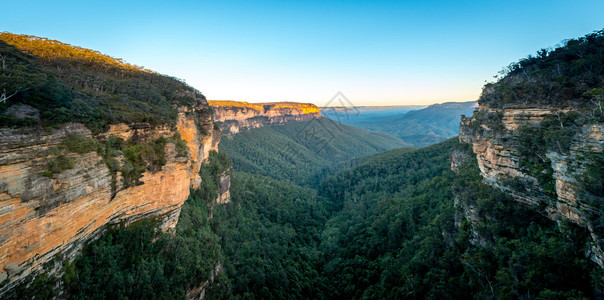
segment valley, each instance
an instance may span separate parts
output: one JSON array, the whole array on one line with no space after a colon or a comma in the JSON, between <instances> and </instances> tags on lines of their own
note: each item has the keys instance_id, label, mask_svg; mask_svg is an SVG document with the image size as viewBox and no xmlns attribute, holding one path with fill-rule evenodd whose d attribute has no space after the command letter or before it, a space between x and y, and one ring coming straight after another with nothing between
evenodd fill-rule
<instances>
[{"instance_id":1,"label":"valley","mask_svg":"<svg viewBox=\"0 0 604 300\"><path fill-rule=\"evenodd\" d=\"M343 108L322 108L323 113L332 120L364 129L388 134L397 137L407 144L414 147L423 147L443 141L459 134L459 119L461 115L470 117L477 106L477 102L472 101L468 102L454 102L431 105L427 107L410 106L404 107L377 107Z\"/></svg>"},{"instance_id":2,"label":"valley","mask_svg":"<svg viewBox=\"0 0 604 300\"><path fill-rule=\"evenodd\" d=\"M346 108L328 108L300 102L247 102L211 100L185 82L93 51L49 39L1 32L0 50L10 67L1 69L2 88L20 91L0 105L0 298L7 299L492 299L598 299L604 297L604 258L602 240L604 224L604 114L601 107L604 79L604 31L598 31L512 64L493 82L486 84L478 101L445 103L426 106L358 107L358 119Z\"/></svg>"}]
</instances>

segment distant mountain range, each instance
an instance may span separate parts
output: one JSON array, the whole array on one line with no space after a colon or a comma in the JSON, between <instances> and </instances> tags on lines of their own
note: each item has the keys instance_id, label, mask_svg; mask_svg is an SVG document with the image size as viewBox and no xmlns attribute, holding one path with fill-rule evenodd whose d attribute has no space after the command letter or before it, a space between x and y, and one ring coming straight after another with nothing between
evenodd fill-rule
<instances>
[{"instance_id":1,"label":"distant mountain range","mask_svg":"<svg viewBox=\"0 0 604 300\"><path fill-rule=\"evenodd\" d=\"M359 107L348 108L340 107L325 107L320 109L323 116L342 123L369 130L387 133L397 137L409 144L418 147L422 147L443 141L459 134L459 123L461 115L471 116L478 103L474 101L468 102L450 102L439 104L434 104L427 107L417 106Z\"/></svg>"}]
</instances>

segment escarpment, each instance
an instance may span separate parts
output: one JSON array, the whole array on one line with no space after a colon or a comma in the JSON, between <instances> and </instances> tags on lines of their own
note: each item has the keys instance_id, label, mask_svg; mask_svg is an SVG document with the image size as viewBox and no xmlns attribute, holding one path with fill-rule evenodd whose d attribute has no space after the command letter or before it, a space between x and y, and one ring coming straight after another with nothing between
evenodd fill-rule
<instances>
[{"instance_id":1,"label":"escarpment","mask_svg":"<svg viewBox=\"0 0 604 300\"><path fill-rule=\"evenodd\" d=\"M182 206L192 189L199 188L202 181L199 170L219 144L220 132L215 129L211 110L202 94L178 80L131 65L93 51L41 38L0 33L0 51L6 60L4 88L18 90L14 97L0 105L0 296L34 274L58 272L63 261L70 261L86 243L98 237L108 225L127 224L146 218L157 218L160 230L171 231L177 223Z\"/></svg>"},{"instance_id":2,"label":"escarpment","mask_svg":"<svg viewBox=\"0 0 604 300\"><path fill-rule=\"evenodd\" d=\"M602 40L602 32L576 40L572 40L564 47L542 53L540 57L530 57L512 65L509 72L499 82L485 86L478 107L471 118L461 117L459 142L470 144L476 157L481 174L486 182L512 195L515 199L531 206L537 211L555 221L570 221L588 230L591 240L588 246L592 260L604 267L603 239L604 199L603 181L604 177L604 115L602 109L602 74L604 74ZM461 157L454 155L451 168L456 169ZM584 64L589 60L590 70L577 67Z\"/></svg>"},{"instance_id":3,"label":"escarpment","mask_svg":"<svg viewBox=\"0 0 604 300\"><path fill-rule=\"evenodd\" d=\"M0 263L2 280L7 279L12 283L44 267L60 254L62 258L72 257L88 241L94 238L107 224L130 223L144 218L159 217L162 230L168 230L176 225L181 207L188 196L190 188L197 188L203 179L199 177L199 168L208 155L214 138L211 130L205 135L199 134L196 123L203 123L204 119L197 121L184 110L178 114L178 127L173 129L162 126L152 128L139 124L135 126L122 125L114 126L106 135L118 134L128 141L165 138L169 141L164 145L165 163L158 170L144 170L134 184L126 185L124 178L129 160L122 155L115 156L115 161L122 161L121 167L113 173L104 157L98 152L93 150L86 153L78 153L63 149L59 150L64 140L76 134L84 138L93 138L89 130L81 124L72 123L46 133L32 128L0 129L0 176L2 184L0 191ZM70 166L56 173L49 172L49 162L57 159L64 156ZM178 145L173 139L178 133L186 144L187 150L178 154ZM211 126L211 117L205 121Z\"/></svg>"},{"instance_id":4,"label":"escarpment","mask_svg":"<svg viewBox=\"0 0 604 300\"><path fill-rule=\"evenodd\" d=\"M264 103L252 103L232 101L217 101L209 100L208 102L214 111L214 118L221 130L227 134L232 134L237 133L243 128L256 128L271 124L282 124L291 121L306 121L322 117L319 108L313 104L307 103L286 102Z\"/></svg>"},{"instance_id":5,"label":"escarpment","mask_svg":"<svg viewBox=\"0 0 604 300\"><path fill-rule=\"evenodd\" d=\"M539 212L556 221L568 220L588 229L594 242L591 248L593 260L604 267L604 253L602 253L602 234L599 223L602 212L601 202L602 198L601 190L594 190L589 185L591 179L601 182L602 178L593 178L592 169L601 169L604 140L604 123L600 121L588 122L579 116L587 111L581 107L515 107L494 108L481 104L472 118L462 117L459 140L463 143L470 143L474 152L482 175L486 182L505 191L517 200L532 206Z\"/></svg>"}]
</instances>

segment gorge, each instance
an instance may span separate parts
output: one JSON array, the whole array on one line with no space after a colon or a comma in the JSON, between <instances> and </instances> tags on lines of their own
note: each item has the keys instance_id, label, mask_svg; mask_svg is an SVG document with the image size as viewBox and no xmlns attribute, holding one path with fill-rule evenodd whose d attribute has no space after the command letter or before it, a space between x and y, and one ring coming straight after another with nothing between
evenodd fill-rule
<instances>
[{"instance_id":1,"label":"gorge","mask_svg":"<svg viewBox=\"0 0 604 300\"><path fill-rule=\"evenodd\" d=\"M442 107L452 107L458 112L474 109L471 117L460 116L459 137L421 142L430 145L419 149L388 133L360 129L325 118L315 104L290 102L256 103L210 100L181 80L144 69L93 51L42 38L0 33L0 52L10 63L2 71L2 87L20 91L0 106L0 297L9 299L50 298L220 299L237 298L316 299L475 298L530 299L599 298L603 297L604 259L602 240L604 217L604 115L602 111L604 72L604 31L599 31L510 65L495 82L486 84L476 106L474 102L446 103L409 116L427 120L426 111L439 111L434 119L444 119L450 128L451 114L442 114ZM440 139L453 135L449 129Z\"/></svg>"}]
</instances>

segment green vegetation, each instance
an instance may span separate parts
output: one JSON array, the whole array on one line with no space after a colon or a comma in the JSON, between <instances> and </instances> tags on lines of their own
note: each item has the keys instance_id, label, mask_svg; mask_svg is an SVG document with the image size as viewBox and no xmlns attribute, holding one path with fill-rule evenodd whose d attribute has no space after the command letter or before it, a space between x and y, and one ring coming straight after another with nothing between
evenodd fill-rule
<instances>
[{"instance_id":1,"label":"green vegetation","mask_svg":"<svg viewBox=\"0 0 604 300\"><path fill-rule=\"evenodd\" d=\"M572 112L556 111L535 125L525 125L518 128L517 134L506 143L518 149L519 161L523 171L538 179L539 187L551 198L556 198L555 183L549 155L569 155L572 145L579 146L581 141L575 140L588 126L604 122L604 113L601 106L604 96L604 29L579 38L565 41L562 46L552 50L542 49L534 56L530 56L510 65L501 72L497 82L486 84L479 102L491 108L536 107L556 109L573 108ZM587 165L585 178L576 178L578 182L589 181L596 189L592 189L585 184L582 197L592 208L596 208L600 212L587 212L598 216L604 214L604 210L597 204L602 196L598 196L599 180L592 176L599 176L598 167L593 167L600 154L584 149L578 149L585 152L578 155L575 161L570 162L569 168L580 168ZM486 124L492 129L497 129L501 122L494 113L484 113L484 116L475 116L472 126ZM482 129L473 127L476 131ZM568 169L571 173L576 170Z\"/></svg>"},{"instance_id":2,"label":"green vegetation","mask_svg":"<svg viewBox=\"0 0 604 300\"><path fill-rule=\"evenodd\" d=\"M576 299L603 298L604 271L585 257L591 240L586 230L564 221L554 222L484 182L470 147L452 139L421 149L405 148L376 153L403 144L389 136L359 130L320 119L309 122L296 122L246 131L220 143L226 154L211 152L208 164L201 167L202 185L185 201L174 236L158 231L156 221L149 220L110 229L97 240L90 243L73 263L64 265L62 279L42 274L29 285L13 290L7 299L40 298L57 296L56 286L64 288L64 297L79 298L185 298L186 292L208 280L221 262L224 269L206 289L207 298L264 299L289 298L302 299L436 299ZM522 169L537 178L544 191L553 193L552 170L547 153L568 153L575 134L590 122L602 122L602 112L598 105L602 95L602 31L583 38L567 42L565 48L540 52L538 59L529 58L513 66L500 82L487 86L480 101L494 107L514 106L526 98L558 106L589 103L579 115L558 113L546 118L539 126L522 126L512 142L517 142ZM140 173L159 169L165 162L165 144L172 141L182 151L187 147L176 138L125 142L111 136L103 143L76 136L69 136L58 150L83 153L93 148L103 156L111 170L123 169L126 184L137 184ZM604 160L601 153L586 152L579 167L585 169L582 191L589 196L579 201L579 209L588 204L597 210L589 213L598 233L604 226L602 211ZM230 171L231 164L228 155L233 158L235 172L231 187L232 202L221 205L214 204L220 187L220 175ZM451 171L451 151L466 151L467 156L457 175ZM53 168L58 171L70 167L58 151ZM501 119L500 113L489 113L477 117L497 125ZM87 125L100 127L108 120L102 116ZM52 104L50 111L59 111L63 106ZM121 155L125 165L116 162ZM521 185L517 180L509 179L512 184Z\"/></svg>"},{"instance_id":3,"label":"green vegetation","mask_svg":"<svg viewBox=\"0 0 604 300\"><path fill-rule=\"evenodd\" d=\"M180 135L177 133L168 138L162 137L146 142L136 139L132 139L126 142L116 136L110 135L103 142L91 137L86 137L77 133L67 135L62 141L60 145L54 150L55 154L48 164L48 170L42 174L50 178L51 176L73 168L73 164L64 153L72 152L70 153L84 154L95 151L103 158L112 175L112 185L114 193L116 188L117 172L120 171L123 179L122 184L126 187L133 186L139 184L139 180L145 171L157 172L166 164L166 157L165 148L167 143L174 144L177 157L186 157L188 153L188 149L185 141L181 139ZM119 161L120 156L124 156L122 165Z\"/></svg>"},{"instance_id":4,"label":"green vegetation","mask_svg":"<svg viewBox=\"0 0 604 300\"><path fill-rule=\"evenodd\" d=\"M69 152L81 154L87 153L91 151L96 151L100 153L105 151L96 139L85 137L79 134L69 134L62 140L60 145L52 150L53 157L50 159L47 165L47 170L41 174L47 177L51 177L55 174L59 174L66 170L73 169L73 163L66 154Z\"/></svg>"},{"instance_id":5,"label":"green vegetation","mask_svg":"<svg viewBox=\"0 0 604 300\"><path fill-rule=\"evenodd\" d=\"M567 40L562 46L552 50L542 49L534 56L531 55L509 66L501 72L498 82L487 84L480 98L479 102L493 108L520 105L524 105L530 100L531 105L574 106L587 104L601 108L602 90L604 83L604 29L580 38Z\"/></svg>"},{"instance_id":6,"label":"green vegetation","mask_svg":"<svg viewBox=\"0 0 604 300\"><path fill-rule=\"evenodd\" d=\"M180 80L143 69L88 49L73 46L56 41L30 36L0 33L0 90L12 96L4 103L0 103L0 126L25 126L39 123L35 118L18 118L12 114L5 114L8 108L16 104L26 104L38 110L42 126L51 126L67 122L81 122L96 133L108 130L108 124L146 122L152 124L175 124L177 113L176 106L196 106L206 98L200 93Z\"/></svg>"},{"instance_id":7,"label":"green vegetation","mask_svg":"<svg viewBox=\"0 0 604 300\"><path fill-rule=\"evenodd\" d=\"M232 166L230 159L224 153L220 152L211 151L209 158L209 164L201 167L200 173L202 180L201 187L199 192L203 199L209 199L213 200L217 198L219 190L220 184L220 178L219 176L225 172L229 171Z\"/></svg>"},{"instance_id":8,"label":"green vegetation","mask_svg":"<svg viewBox=\"0 0 604 300\"><path fill-rule=\"evenodd\" d=\"M177 157L186 157L188 153L188 150L186 142L181 138L180 133L176 132L173 136L169 138L169 142L170 140L175 146L175 150L177 154Z\"/></svg>"},{"instance_id":9,"label":"green vegetation","mask_svg":"<svg viewBox=\"0 0 604 300\"><path fill-rule=\"evenodd\" d=\"M218 171L230 169L230 163L225 155L211 152L209 164L202 166L202 171L205 175L202 188L192 192L182 208L175 234L165 233L159 230L157 220L146 220L137 222L126 227L118 226L109 229L98 239L86 246L79 257L73 263L64 265L62 278L43 275L37 276L31 285L21 287L12 291L11 295L6 295L7 299L49 298L58 294L55 289L57 282L63 284L66 297L76 299L184 299L186 291L209 279L217 264L223 259L218 237L212 230L208 217L210 207L215 198L217 186L210 184L218 182Z\"/></svg>"},{"instance_id":10,"label":"green vegetation","mask_svg":"<svg viewBox=\"0 0 604 300\"><path fill-rule=\"evenodd\" d=\"M230 168L227 155L211 152L210 163L202 168L202 189L193 192L183 207L175 235L165 234L156 229L156 224L148 221L122 228L114 228L86 247L82 255L73 264L64 266L65 274L61 280L67 288L65 293L74 298L86 298L92 295L98 298L184 298L186 291L206 281L220 261L224 269L206 291L209 298L294 298L298 299L387 298L490 298L515 299L524 297L538 299L587 298L599 296L600 269L583 257L588 233L563 221L558 225L482 182L475 159L469 156L457 175L450 171L450 153L454 147L462 147L453 139L422 149L398 149L356 160L351 166L325 179L317 190L259 175L238 172L234 174L231 189L232 202L222 205L213 204L219 185L219 175ZM48 292L48 285L60 279L37 279L38 292L28 287L20 296ZM461 207L474 207L472 221ZM460 207L454 207L456 194Z\"/></svg>"},{"instance_id":11,"label":"green vegetation","mask_svg":"<svg viewBox=\"0 0 604 300\"><path fill-rule=\"evenodd\" d=\"M92 151L99 151L99 144L97 140L93 138L88 137L78 134L68 134L61 142L60 148L64 149L70 152L81 154L88 153Z\"/></svg>"},{"instance_id":12,"label":"green vegetation","mask_svg":"<svg viewBox=\"0 0 604 300\"><path fill-rule=\"evenodd\" d=\"M48 171L44 172L43 173L44 176L48 177L52 177L52 175L61 173L62 172L66 170L73 169L73 165L72 163L67 156L61 154L53 158L48 162L47 167Z\"/></svg>"},{"instance_id":13,"label":"green vegetation","mask_svg":"<svg viewBox=\"0 0 604 300\"><path fill-rule=\"evenodd\" d=\"M537 126L524 125L520 126L515 137L515 141L517 144L520 165L525 172L537 178L539 184L548 195L552 197L556 197L555 186L555 180L553 177L553 170L551 166L551 161L547 156L548 153L552 152L564 155L568 155L573 141L573 138L582 132L584 125L590 122L586 116L581 116L578 112L558 113L546 116Z\"/></svg>"},{"instance_id":14,"label":"green vegetation","mask_svg":"<svg viewBox=\"0 0 604 300\"><path fill-rule=\"evenodd\" d=\"M584 159L589 162L585 167L585 170L578 182L579 182L581 201L594 209L586 212L592 223L593 229L600 237L604 236L604 153L588 153ZM599 241L600 247L604 247L604 242L601 238Z\"/></svg>"},{"instance_id":15,"label":"green vegetation","mask_svg":"<svg viewBox=\"0 0 604 300\"><path fill-rule=\"evenodd\" d=\"M257 175L237 173L231 190L233 202L217 210L214 220L225 258L225 276L220 281L220 288L213 290L212 297L271 298L356 298L382 299L397 298L544 298L592 297L598 276L590 277L590 273L599 270L583 256L587 233L568 224L558 225L482 182L475 160L471 160L462 166L459 175L451 173L449 158L456 141L450 140L424 149L397 149L360 160L352 167L327 178L321 185L319 193ZM470 224L453 205L454 197L451 187L461 199L476 207L480 223ZM460 219L461 227L454 226L456 215Z\"/></svg>"},{"instance_id":16,"label":"green vegetation","mask_svg":"<svg viewBox=\"0 0 604 300\"><path fill-rule=\"evenodd\" d=\"M217 233L221 238L224 260L224 273L221 282L224 288L213 291L209 298L226 298L237 297L251 299L286 299L319 298L325 287L325 279L320 276L318 247L321 232L326 220L327 212L323 205L325 200L313 190L262 176L236 172L231 188L232 202L223 207L217 207L213 221Z\"/></svg>"},{"instance_id":17,"label":"green vegetation","mask_svg":"<svg viewBox=\"0 0 604 300\"><path fill-rule=\"evenodd\" d=\"M88 298L92 296L99 299L127 297L131 299L165 299L184 298L187 290L209 279L211 273L222 258L218 235L213 233L208 220L209 208L216 195L219 170L227 170L231 165L225 155L211 152L209 164L202 166L202 174L205 175L201 189L192 192L182 208L175 235L164 233L158 230L155 221L143 221L131 226L111 229L100 239L88 245L79 259L75 261L72 273L65 273L70 279L63 277L69 295L75 298Z\"/></svg>"},{"instance_id":18,"label":"green vegetation","mask_svg":"<svg viewBox=\"0 0 604 300\"><path fill-rule=\"evenodd\" d=\"M329 298L477 298L485 297L516 298L526 295L563 297L570 295L588 296L592 293L588 269L593 268L582 256L585 232L574 234L572 239L560 232L555 223L538 215L483 183L474 160L463 166L457 178L449 169L449 153L456 143L451 140L428 148L412 151L408 149L395 150L373 156L351 169L342 171L324 181L321 190L328 199L330 216L321 235L321 273L326 287L319 286L320 291L313 293ZM472 227L467 225L458 230L453 223L456 212L453 203L452 185L462 198L475 202L483 222L476 229L486 245L478 248L470 244Z\"/></svg>"},{"instance_id":19,"label":"green vegetation","mask_svg":"<svg viewBox=\"0 0 604 300\"><path fill-rule=\"evenodd\" d=\"M267 126L239 133L230 138L223 138L218 146L233 160L234 168L239 171L263 175L300 184L317 184L316 180L328 169L348 160L406 145L403 142L389 135L362 130L322 118L307 122L289 122L283 125Z\"/></svg>"}]
</instances>

